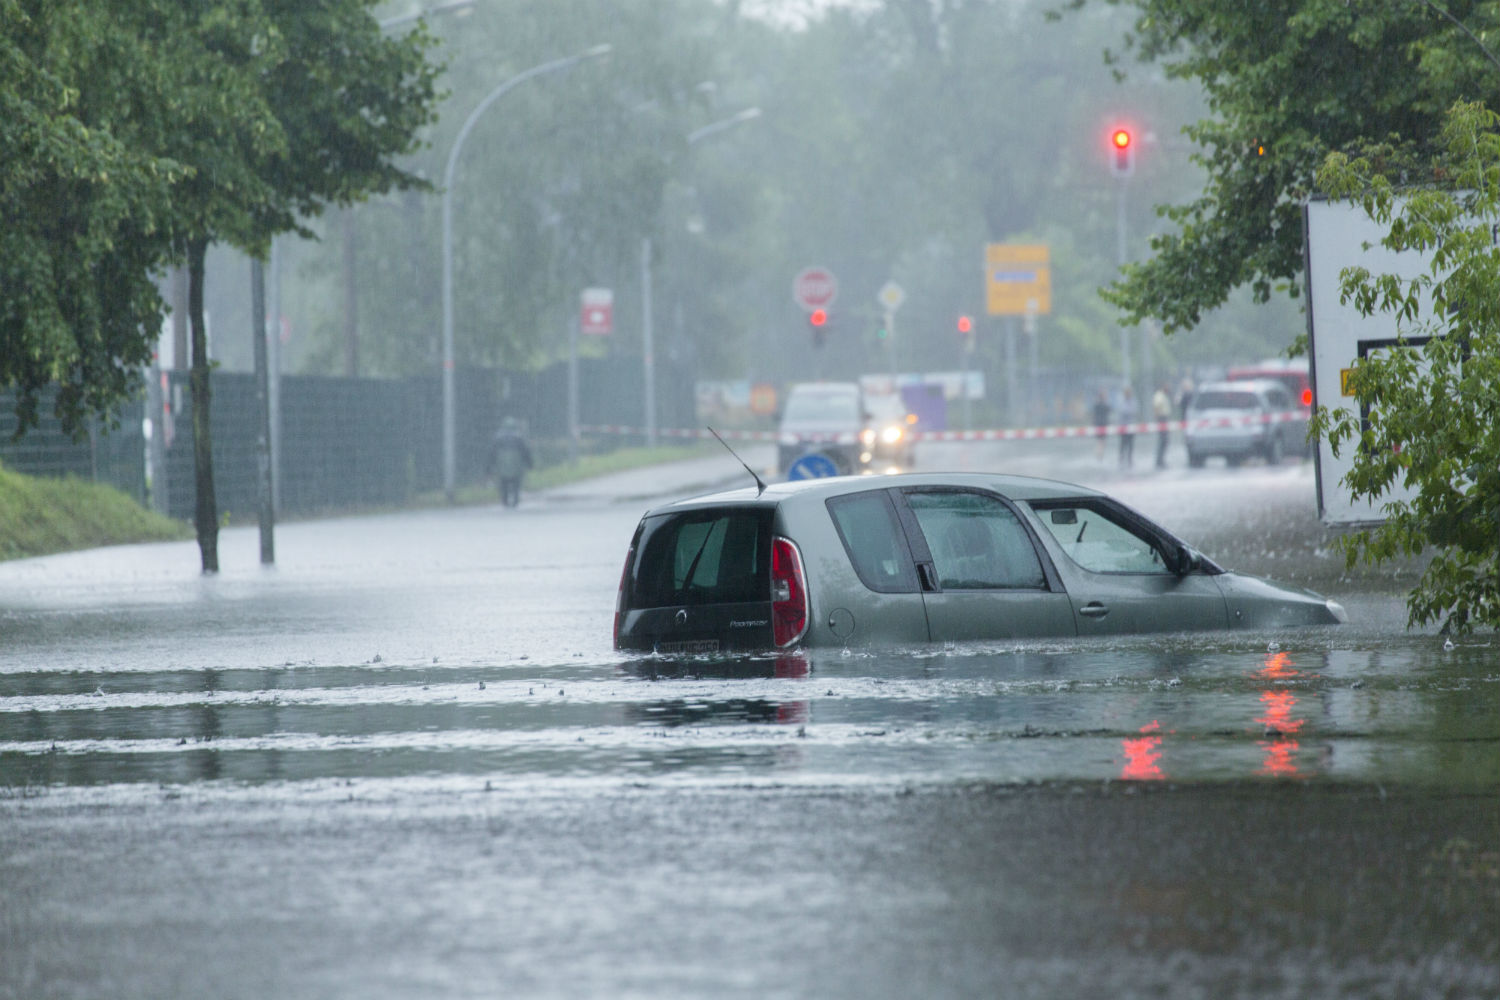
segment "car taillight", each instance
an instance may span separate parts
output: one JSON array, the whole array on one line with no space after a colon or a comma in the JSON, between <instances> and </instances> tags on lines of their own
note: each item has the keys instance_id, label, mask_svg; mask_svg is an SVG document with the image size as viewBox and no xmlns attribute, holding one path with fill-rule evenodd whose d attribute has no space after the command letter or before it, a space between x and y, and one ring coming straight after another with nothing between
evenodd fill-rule
<instances>
[{"instance_id":1,"label":"car taillight","mask_svg":"<svg viewBox=\"0 0 1500 1000\"><path fill-rule=\"evenodd\" d=\"M786 647L802 637L808 627L809 609L806 585L801 558L796 546L788 539L779 536L774 538L771 553L772 612L773 639L777 647Z\"/></svg>"},{"instance_id":2,"label":"car taillight","mask_svg":"<svg viewBox=\"0 0 1500 1000\"><path fill-rule=\"evenodd\" d=\"M625 601L626 585L629 577L629 573L635 554L635 549L633 545L628 552L623 566L617 593L617 600L613 625L613 641L615 649L619 649L619 637Z\"/></svg>"}]
</instances>

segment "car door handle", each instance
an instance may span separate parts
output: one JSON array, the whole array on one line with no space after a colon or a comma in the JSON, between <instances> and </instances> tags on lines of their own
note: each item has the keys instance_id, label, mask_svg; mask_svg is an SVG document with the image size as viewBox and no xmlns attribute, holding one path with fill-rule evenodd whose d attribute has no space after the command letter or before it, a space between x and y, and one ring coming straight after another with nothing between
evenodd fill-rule
<instances>
[{"instance_id":1,"label":"car door handle","mask_svg":"<svg viewBox=\"0 0 1500 1000\"><path fill-rule=\"evenodd\" d=\"M1102 618L1106 616L1109 611L1108 607L1098 602L1092 602L1079 609L1079 613L1087 617L1094 618Z\"/></svg>"}]
</instances>

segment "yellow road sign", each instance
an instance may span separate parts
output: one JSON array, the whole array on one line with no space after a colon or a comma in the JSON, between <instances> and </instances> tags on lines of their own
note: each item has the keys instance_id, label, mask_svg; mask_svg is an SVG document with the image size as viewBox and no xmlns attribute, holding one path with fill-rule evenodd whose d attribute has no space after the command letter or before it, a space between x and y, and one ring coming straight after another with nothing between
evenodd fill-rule
<instances>
[{"instance_id":1,"label":"yellow road sign","mask_svg":"<svg viewBox=\"0 0 1500 1000\"><path fill-rule=\"evenodd\" d=\"M1024 315L1051 312L1049 245L1001 244L986 244L985 258L987 311L989 315Z\"/></svg>"},{"instance_id":2,"label":"yellow road sign","mask_svg":"<svg viewBox=\"0 0 1500 1000\"><path fill-rule=\"evenodd\" d=\"M1352 377L1355 371L1355 368L1340 368L1340 381L1341 395L1345 397L1352 397L1356 395L1351 386Z\"/></svg>"}]
</instances>

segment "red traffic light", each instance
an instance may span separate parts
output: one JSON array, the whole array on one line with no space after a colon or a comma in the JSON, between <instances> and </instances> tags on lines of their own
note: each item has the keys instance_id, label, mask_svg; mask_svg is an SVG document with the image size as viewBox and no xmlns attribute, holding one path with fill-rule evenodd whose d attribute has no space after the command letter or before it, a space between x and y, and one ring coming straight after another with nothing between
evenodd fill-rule
<instances>
[{"instance_id":1,"label":"red traffic light","mask_svg":"<svg viewBox=\"0 0 1500 1000\"><path fill-rule=\"evenodd\" d=\"M821 327L826 324L828 316L826 310L819 308L813 310L809 316L809 322L814 327Z\"/></svg>"},{"instance_id":2,"label":"red traffic light","mask_svg":"<svg viewBox=\"0 0 1500 1000\"><path fill-rule=\"evenodd\" d=\"M957 323L957 329L960 334L968 334L972 332L972 321L970 317L965 315L958 318Z\"/></svg>"},{"instance_id":3,"label":"red traffic light","mask_svg":"<svg viewBox=\"0 0 1500 1000\"><path fill-rule=\"evenodd\" d=\"M1114 127L1109 134L1109 142L1112 172L1117 176L1124 177L1132 175L1134 167L1134 144L1132 131L1126 127Z\"/></svg>"}]
</instances>

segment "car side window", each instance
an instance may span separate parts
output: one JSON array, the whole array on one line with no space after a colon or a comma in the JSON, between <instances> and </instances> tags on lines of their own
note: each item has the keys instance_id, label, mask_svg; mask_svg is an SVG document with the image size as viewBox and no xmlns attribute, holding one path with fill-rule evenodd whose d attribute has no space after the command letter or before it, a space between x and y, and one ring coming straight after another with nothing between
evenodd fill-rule
<instances>
[{"instance_id":1,"label":"car side window","mask_svg":"<svg viewBox=\"0 0 1500 1000\"><path fill-rule=\"evenodd\" d=\"M884 593L914 592L919 589L914 566L894 508L886 492L881 490L833 498L827 501L827 507L852 564L862 583L871 590Z\"/></svg>"},{"instance_id":2,"label":"car side window","mask_svg":"<svg viewBox=\"0 0 1500 1000\"><path fill-rule=\"evenodd\" d=\"M905 497L927 542L940 585L945 590L984 589L1046 589L1046 577L1030 536L1016 514L997 498L985 494L960 491L910 491Z\"/></svg>"},{"instance_id":3,"label":"car side window","mask_svg":"<svg viewBox=\"0 0 1500 1000\"><path fill-rule=\"evenodd\" d=\"M1084 569L1100 573L1163 574L1170 572L1157 544L1125 524L1113 518L1104 510L1088 505L1049 505L1036 510L1038 518L1057 541L1065 554Z\"/></svg>"}]
</instances>

